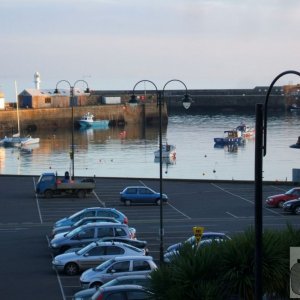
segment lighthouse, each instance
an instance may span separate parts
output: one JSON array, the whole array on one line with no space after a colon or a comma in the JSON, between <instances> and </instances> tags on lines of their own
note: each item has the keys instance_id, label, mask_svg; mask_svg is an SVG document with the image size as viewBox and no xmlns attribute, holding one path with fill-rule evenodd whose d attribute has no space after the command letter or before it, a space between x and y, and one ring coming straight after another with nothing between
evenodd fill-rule
<instances>
[{"instance_id":1,"label":"lighthouse","mask_svg":"<svg viewBox=\"0 0 300 300\"><path fill-rule=\"evenodd\" d=\"M40 76L39 72L35 72L34 77L35 89L39 90L40 89L40 85L41 79L40 81Z\"/></svg>"}]
</instances>

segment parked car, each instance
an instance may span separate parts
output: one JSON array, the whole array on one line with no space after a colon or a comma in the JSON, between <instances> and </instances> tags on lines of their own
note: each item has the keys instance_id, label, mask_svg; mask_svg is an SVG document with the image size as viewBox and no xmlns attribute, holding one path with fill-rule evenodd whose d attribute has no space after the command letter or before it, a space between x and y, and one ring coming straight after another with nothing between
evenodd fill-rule
<instances>
[{"instance_id":1,"label":"parked car","mask_svg":"<svg viewBox=\"0 0 300 300\"><path fill-rule=\"evenodd\" d=\"M121 193L120 191L120 201L126 205L137 204L153 204L160 205L160 193L156 192L150 188L145 186L130 186L125 188ZM167 202L168 198L166 194L162 194L162 196L163 202Z\"/></svg>"},{"instance_id":2,"label":"parked car","mask_svg":"<svg viewBox=\"0 0 300 300\"><path fill-rule=\"evenodd\" d=\"M166 263L170 263L176 256L180 254L180 248L178 248L178 249L166 252L165 251L164 258L164 262ZM214 242L221 242L225 240L219 239L204 239L199 242L197 250L200 246L201 248L209 245L213 243Z\"/></svg>"},{"instance_id":3,"label":"parked car","mask_svg":"<svg viewBox=\"0 0 300 300\"><path fill-rule=\"evenodd\" d=\"M203 232L201 239L201 243L202 242L206 240L219 241L230 240L231 238L224 233L218 232ZM166 252L170 252L174 251L179 250L181 246L185 243L195 244L196 242L195 236L193 235L183 242L178 243L171 245L167 248Z\"/></svg>"},{"instance_id":4,"label":"parked car","mask_svg":"<svg viewBox=\"0 0 300 300\"><path fill-rule=\"evenodd\" d=\"M283 211L285 212L292 213L298 215L300 215L300 199L296 199L288 201L283 204Z\"/></svg>"},{"instance_id":5,"label":"parked car","mask_svg":"<svg viewBox=\"0 0 300 300\"><path fill-rule=\"evenodd\" d=\"M89 269L82 273L80 277L81 286L84 288L89 288L103 285L107 282L120 276L129 275L149 274L153 270L157 269L157 266L153 260L151 256L118 256L105 262L94 268Z\"/></svg>"},{"instance_id":6,"label":"parked car","mask_svg":"<svg viewBox=\"0 0 300 300\"><path fill-rule=\"evenodd\" d=\"M284 203L287 201L299 198L300 196L300 187L296 187L289 190L283 194L279 194L271 196L269 196L266 200L266 205L270 207L278 207L282 208Z\"/></svg>"},{"instance_id":7,"label":"parked car","mask_svg":"<svg viewBox=\"0 0 300 300\"><path fill-rule=\"evenodd\" d=\"M82 271L96 266L116 256L128 256L132 255L139 256L145 255L145 251L143 250L127 244L116 242L92 242L90 244L75 252L66 253L56 256L52 261L52 265L56 270L60 272L64 272L68 275L75 275Z\"/></svg>"},{"instance_id":8,"label":"parked car","mask_svg":"<svg viewBox=\"0 0 300 300\"><path fill-rule=\"evenodd\" d=\"M120 222L121 223L128 224L128 219L123 213L119 211L114 208L92 207L88 208L86 208L79 211L68 217L63 218L57 221L54 225L54 227L68 226L72 225L76 222L83 218L88 217L98 216L105 217L110 217L114 218Z\"/></svg>"},{"instance_id":9,"label":"parked car","mask_svg":"<svg viewBox=\"0 0 300 300\"><path fill-rule=\"evenodd\" d=\"M120 242L128 244L140 249L142 249L144 250L146 255L149 255L149 250L147 247L147 242L143 240L134 239L125 237L105 237L98 240L100 242L104 242L108 241L115 242ZM72 247L64 252L64 253L73 252L80 250L82 247Z\"/></svg>"},{"instance_id":10,"label":"parked car","mask_svg":"<svg viewBox=\"0 0 300 300\"><path fill-rule=\"evenodd\" d=\"M86 217L79 220L73 224L72 225L57 227L53 228L51 235L51 238L53 238L56 234L64 232L68 232L78 227L89 223L98 222L104 222L119 223L121 222L116 219L111 217L104 217L95 216L91 217Z\"/></svg>"},{"instance_id":11,"label":"parked car","mask_svg":"<svg viewBox=\"0 0 300 300\"><path fill-rule=\"evenodd\" d=\"M141 286L137 285L116 285L118 286L100 287L99 289L92 297L91 299L94 300L128 300L130 299L139 300L154 299L154 294L145 288Z\"/></svg>"},{"instance_id":12,"label":"parked car","mask_svg":"<svg viewBox=\"0 0 300 300\"><path fill-rule=\"evenodd\" d=\"M117 236L120 237L133 238L131 232L126 224L114 223L105 222L101 223L91 223L78 227L71 231L67 233L60 233L56 235L50 242L50 247L55 254L59 254L65 252L68 248L81 247L85 246L94 241L96 241L104 237L113 237Z\"/></svg>"},{"instance_id":13,"label":"parked car","mask_svg":"<svg viewBox=\"0 0 300 300\"><path fill-rule=\"evenodd\" d=\"M128 275L126 276L120 276L108 282L101 286L101 288L103 288L109 286L125 285L130 284L139 285L144 287L147 288L150 286L150 279L149 275ZM73 300L86 300L91 299L94 294L99 290L99 287L94 287L96 288L91 288L82 290L78 292L73 296Z\"/></svg>"},{"instance_id":14,"label":"parked car","mask_svg":"<svg viewBox=\"0 0 300 300\"><path fill-rule=\"evenodd\" d=\"M154 299L154 294L145 288L141 286L137 285L116 285L118 286L100 287L99 289L92 297L91 299L94 300L116 300L114 299L123 300L131 299L138 300Z\"/></svg>"}]
</instances>

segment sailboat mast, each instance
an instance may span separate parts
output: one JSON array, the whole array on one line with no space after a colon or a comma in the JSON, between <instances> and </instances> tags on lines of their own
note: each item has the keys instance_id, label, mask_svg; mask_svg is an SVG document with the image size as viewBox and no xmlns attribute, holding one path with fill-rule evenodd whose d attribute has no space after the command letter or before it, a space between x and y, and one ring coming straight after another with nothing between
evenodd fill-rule
<instances>
[{"instance_id":1,"label":"sailboat mast","mask_svg":"<svg viewBox=\"0 0 300 300\"><path fill-rule=\"evenodd\" d=\"M17 115L17 119L18 133L20 136L20 127L19 114L19 110L18 99L17 84L16 79L15 82L15 95L16 99Z\"/></svg>"}]
</instances>

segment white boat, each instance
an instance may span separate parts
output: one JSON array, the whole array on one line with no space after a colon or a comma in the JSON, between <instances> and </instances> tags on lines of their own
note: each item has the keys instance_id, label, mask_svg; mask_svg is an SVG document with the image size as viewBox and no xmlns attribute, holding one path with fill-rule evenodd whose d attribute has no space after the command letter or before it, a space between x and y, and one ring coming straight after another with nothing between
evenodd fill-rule
<instances>
[{"instance_id":1,"label":"white boat","mask_svg":"<svg viewBox=\"0 0 300 300\"><path fill-rule=\"evenodd\" d=\"M166 145L162 145L162 158L176 158L176 146L168 144L164 144ZM160 156L160 149L159 149L154 152L155 158L159 158Z\"/></svg>"},{"instance_id":2,"label":"white boat","mask_svg":"<svg viewBox=\"0 0 300 300\"><path fill-rule=\"evenodd\" d=\"M109 124L109 120L96 120L94 119L94 115L89 112L85 114L84 114L78 122L79 122L80 126L85 128L87 127L104 128L108 128Z\"/></svg>"},{"instance_id":3,"label":"white boat","mask_svg":"<svg viewBox=\"0 0 300 300\"><path fill-rule=\"evenodd\" d=\"M242 137L247 138L251 138L255 136L255 129L252 127L245 125L247 124L241 123L240 125L236 127L236 130L240 132L242 136Z\"/></svg>"},{"instance_id":4,"label":"white boat","mask_svg":"<svg viewBox=\"0 0 300 300\"><path fill-rule=\"evenodd\" d=\"M0 144L6 147L20 147L39 143L40 139L38 138L33 138L29 135L24 137L21 137L20 130L19 111L18 107L18 103L17 86L15 81L16 102L17 106L17 117L18 133L12 135L12 137L4 137L0 142Z\"/></svg>"}]
</instances>

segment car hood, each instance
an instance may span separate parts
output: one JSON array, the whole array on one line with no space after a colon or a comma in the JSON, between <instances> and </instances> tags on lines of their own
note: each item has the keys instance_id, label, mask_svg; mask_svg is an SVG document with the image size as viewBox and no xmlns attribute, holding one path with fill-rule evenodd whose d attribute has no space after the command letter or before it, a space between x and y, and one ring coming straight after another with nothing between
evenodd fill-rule
<instances>
[{"instance_id":1,"label":"car hood","mask_svg":"<svg viewBox=\"0 0 300 300\"><path fill-rule=\"evenodd\" d=\"M87 270L82 273L80 277L80 281L85 282L90 280L90 278L92 278L98 274L102 274L102 272L98 272L93 269L95 268L91 268Z\"/></svg>"},{"instance_id":2,"label":"car hood","mask_svg":"<svg viewBox=\"0 0 300 300\"><path fill-rule=\"evenodd\" d=\"M61 219L56 222L54 227L56 227L67 226L72 224L71 220L66 217L62 219Z\"/></svg>"},{"instance_id":3,"label":"car hood","mask_svg":"<svg viewBox=\"0 0 300 300\"><path fill-rule=\"evenodd\" d=\"M269 196L268 199L275 199L284 198L287 196L284 194L276 194L278 195Z\"/></svg>"},{"instance_id":4,"label":"car hood","mask_svg":"<svg viewBox=\"0 0 300 300\"><path fill-rule=\"evenodd\" d=\"M300 199L299 198L297 199L290 200L284 203L284 207L285 206L288 204L297 203L295 202L300 202Z\"/></svg>"},{"instance_id":5,"label":"car hood","mask_svg":"<svg viewBox=\"0 0 300 300\"><path fill-rule=\"evenodd\" d=\"M58 260L65 260L63 261L74 259L76 257L80 257L74 252L68 252L70 253L65 253L55 256L55 259Z\"/></svg>"},{"instance_id":6,"label":"car hood","mask_svg":"<svg viewBox=\"0 0 300 300\"><path fill-rule=\"evenodd\" d=\"M64 232L56 234L52 240L51 241L52 244L55 243L59 242L65 239L65 236L66 232Z\"/></svg>"},{"instance_id":7,"label":"car hood","mask_svg":"<svg viewBox=\"0 0 300 300\"><path fill-rule=\"evenodd\" d=\"M91 289L86 289L78 292L74 295L74 299L77 300L75 299L80 299L84 297L87 298L89 297L89 299L95 294L98 289L96 288L89 288Z\"/></svg>"}]
</instances>

